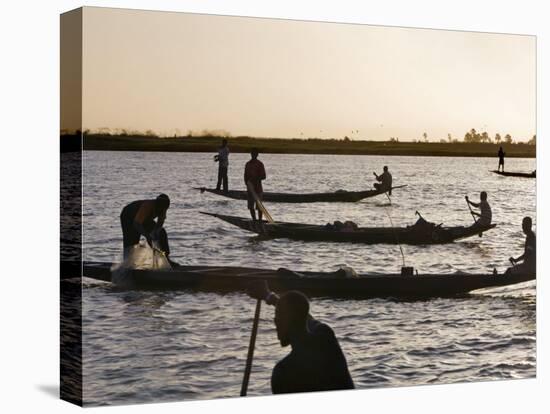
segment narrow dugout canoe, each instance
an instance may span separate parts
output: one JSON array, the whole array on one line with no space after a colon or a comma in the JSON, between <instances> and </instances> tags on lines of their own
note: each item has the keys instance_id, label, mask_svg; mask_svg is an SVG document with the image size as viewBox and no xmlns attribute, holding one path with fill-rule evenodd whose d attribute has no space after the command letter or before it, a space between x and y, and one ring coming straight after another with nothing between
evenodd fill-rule
<instances>
[{"instance_id":1,"label":"narrow dugout canoe","mask_svg":"<svg viewBox=\"0 0 550 414\"><path fill-rule=\"evenodd\" d=\"M536 171L530 172L532 173L514 172L504 172L496 170L491 170L491 172L495 173L502 176L512 177L531 178L536 178Z\"/></svg>"},{"instance_id":2,"label":"narrow dugout canoe","mask_svg":"<svg viewBox=\"0 0 550 414\"><path fill-rule=\"evenodd\" d=\"M481 226L475 225L467 227L463 226L447 227L434 225L430 223L421 225L415 225L404 227L360 227L353 231L347 231L330 229L325 225L317 225L285 222L263 223L263 231L249 219L233 216L202 212L200 213L211 216L241 228L261 235L267 238L286 238L305 241L318 241L341 242L373 244L410 244L414 245L431 244L443 244L477 235L496 227L496 223L488 226Z\"/></svg>"},{"instance_id":3,"label":"narrow dugout canoe","mask_svg":"<svg viewBox=\"0 0 550 414\"><path fill-rule=\"evenodd\" d=\"M371 190L363 191L341 191L325 193L287 193L263 192L262 200L266 202L297 203L330 202L356 202L366 198L377 196L385 193L385 191ZM247 192L242 190L230 190L226 192L214 189L202 187L195 187L194 189L234 199L243 200L247 200ZM392 190L406 187L406 185L392 187Z\"/></svg>"},{"instance_id":4,"label":"narrow dugout canoe","mask_svg":"<svg viewBox=\"0 0 550 414\"><path fill-rule=\"evenodd\" d=\"M262 280L267 281L271 289L277 292L284 292L290 290L299 290L312 296L346 297L355 298L391 297L412 299L434 297L446 297L464 294L478 289L503 286L535 280L535 274L466 274L462 273L446 274L424 274L409 276L398 274L362 274L355 277L345 277L345 271L330 272L294 272L284 269L277 270L241 267L211 266L182 266L171 270L130 270L125 280L128 285L122 287L133 289L156 290L170 290L187 289L218 292L246 291L251 282ZM68 279L72 277L79 278L82 272L85 277L111 282L111 263L85 262L82 267L76 262L65 262L62 266L62 277Z\"/></svg>"}]
</instances>

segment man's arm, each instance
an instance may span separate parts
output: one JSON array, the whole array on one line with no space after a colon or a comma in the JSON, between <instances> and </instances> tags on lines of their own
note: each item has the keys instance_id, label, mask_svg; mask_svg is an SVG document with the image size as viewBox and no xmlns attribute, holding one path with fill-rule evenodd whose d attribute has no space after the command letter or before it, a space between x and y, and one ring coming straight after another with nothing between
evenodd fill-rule
<instances>
[{"instance_id":1,"label":"man's arm","mask_svg":"<svg viewBox=\"0 0 550 414\"><path fill-rule=\"evenodd\" d=\"M142 235L144 235L149 243L151 239L150 235L147 231L144 226L145 221L153 214L154 204L150 202L143 202L139 208L134 218L133 225L136 230Z\"/></svg>"},{"instance_id":2,"label":"man's arm","mask_svg":"<svg viewBox=\"0 0 550 414\"><path fill-rule=\"evenodd\" d=\"M246 186L249 180L248 163L245 167L244 174L244 178L245 186Z\"/></svg>"},{"instance_id":3,"label":"man's arm","mask_svg":"<svg viewBox=\"0 0 550 414\"><path fill-rule=\"evenodd\" d=\"M279 300L279 296L274 292L270 291L269 287L266 281L262 280L251 283L248 287L248 294L252 297L256 299L263 300L269 305L276 306ZM312 317L309 313L307 323L310 330L321 323Z\"/></svg>"},{"instance_id":4,"label":"man's arm","mask_svg":"<svg viewBox=\"0 0 550 414\"><path fill-rule=\"evenodd\" d=\"M511 256L509 260L513 263L514 264L515 264L519 262L524 261L525 257L525 253L520 256L516 258L512 257Z\"/></svg>"},{"instance_id":5,"label":"man's arm","mask_svg":"<svg viewBox=\"0 0 550 414\"><path fill-rule=\"evenodd\" d=\"M166 210L159 214L154 230L158 230L158 229L162 228L166 218Z\"/></svg>"},{"instance_id":6,"label":"man's arm","mask_svg":"<svg viewBox=\"0 0 550 414\"><path fill-rule=\"evenodd\" d=\"M265 168L262 162L261 167L260 176L260 180L265 180L266 178L266 173Z\"/></svg>"},{"instance_id":7,"label":"man's arm","mask_svg":"<svg viewBox=\"0 0 550 414\"><path fill-rule=\"evenodd\" d=\"M248 287L248 294L252 297L259 300L264 300L268 305L276 306L280 297L275 293L269 290L268 283L264 280L251 283Z\"/></svg>"},{"instance_id":8,"label":"man's arm","mask_svg":"<svg viewBox=\"0 0 550 414\"><path fill-rule=\"evenodd\" d=\"M534 252L533 253L533 249L529 246L527 248L526 246L524 253L518 257L516 258L511 257L510 260L513 264L524 261L532 257Z\"/></svg>"}]
</instances>

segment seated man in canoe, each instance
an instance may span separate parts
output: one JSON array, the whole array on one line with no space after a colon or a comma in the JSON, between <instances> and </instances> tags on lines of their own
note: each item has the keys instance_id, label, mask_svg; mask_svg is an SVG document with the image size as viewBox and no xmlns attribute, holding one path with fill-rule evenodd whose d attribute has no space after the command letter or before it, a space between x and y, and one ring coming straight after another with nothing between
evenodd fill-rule
<instances>
[{"instance_id":1,"label":"seated man in canoe","mask_svg":"<svg viewBox=\"0 0 550 414\"><path fill-rule=\"evenodd\" d=\"M487 194L484 190L480 194L480 202L476 203L469 200L467 195L465 198L468 204L476 208L480 208L480 212L476 212L472 211L472 215L479 218L475 222L474 226L485 227L490 225L492 221L492 213L491 208L487 200Z\"/></svg>"},{"instance_id":2,"label":"seated man in canoe","mask_svg":"<svg viewBox=\"0 0 550 414\"><path fill-rule=\"evenodd\" d=\"M250 287L249 294L254 298L264 300L269 304L275 306L275 323L278 338L282 347L290 345L292 349L288 355L276 364L273 370L271 380L271 386L273 394L288 393L352 389L354 385L348 369L347 362L333 331L329 326L314 319L309 314L309 302L305 295L297 291L290 291L285 293L280 297L269 291L266 281L262 281Z\"/></svg>"},{"instance_id":3,"label":"seated man in canoe","mask_svg":"<svg viewBox=\"0 0 550 414\"><path fill-rule=\"evenodd\" d=\"M258 212L258 220L261 225L262 219L262 212L260 208L257 204L254 196L253 191L260 201L262 198L263 192L262 181L266 179L266 174L264 165L258 158L259 153L258 149L254 148L251 151L251 160L248 161L245 166L244 177L245 185L247 189L247 198L248 206L253 222L256 222L255 207ZM251 184L252 190L249 188L249 183Z\"/></svg>"},{"instance_id":4,"label":"seated man in canoe","mask_svg":"<svg viewBox=\"0 0 550 414\"><path fill-rule=\"evenodd\" d=\"M388 166L384 166L383 168L383 172L381 175L377 175L374 171L373 173L378 183L374 183L374 187L375 187L377 191L384 192L388 192L389 195L391 195L392 181L392 176L388 170Z\"/></svg>"},{"instance_id":5,"label":"seated man in canoe","mask_svg":"<svg viewBox=\"0 0 550 414\"><path fill-rule=\"evenodd\" d=\"M360 228L359 227L355 222L349 220L342 223L341 221L337 220L332 223L328 223L323 227L326 229L330 230L346 232L351 232L356 231Z\"/></svg>"},{"instance_id":6,"label":"seated man in canoe","mask_svg":"<svg viewBox=\"0 0 550 414\"><path fill-rule=\"evenodd\" d=\"M148 244L152 247L154 240L159 248L165 255L172 267L179 265L168 258L170 252L167 234L163 226L166 216L166 212L170 205L170 198L165 194L160 194L156 199L142 200L135 201L125 206L122 211L120 217L123 236L124 260L128 257L133 247L139 244L142 234L146 239Z\"/></svg>"},{"instance_id":7,"label":"seated man in canoe","mask_svg":"<svg viewBox=\"0 0 550 414\"><path fill-rule=\"evenodd\" d=\"M506 273L519 273L523 274L528 273L536 273L536 236L532 229L532 218L527 216L522 219L522 228L523 232L526 236L524 249L524 253L520 256L516 258L511 257L509 260L515 266L507 269Z\"/></svg>"}]
</instances>

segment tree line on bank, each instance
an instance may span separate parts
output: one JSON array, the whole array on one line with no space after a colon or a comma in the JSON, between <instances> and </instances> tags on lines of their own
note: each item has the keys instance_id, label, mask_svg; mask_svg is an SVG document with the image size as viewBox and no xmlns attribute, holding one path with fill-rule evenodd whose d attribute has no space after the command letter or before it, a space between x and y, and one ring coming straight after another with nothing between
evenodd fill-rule
<instances>
[{"instance_id":1,"label":"tree line on bank","mask_svg":"<svg viewBox=\"0 0 550 414\"><path fill-rule=\"evenodd\" d=\"M61 130L61 135L64 136L74 135L78 136L82 135L101 136L139 137L160 138L232 138L232 134L224 130L205 130L198 132L194 131L190 131L185 135L178 133L164 137L149 129L145 132L122 129L101 128L96 131L91 131L87 129L83 132L79 130L73 132L65 130ZM493 138L485 131L480 133L473 128L466 132L462 141L452 137L450 133L447 135L447 139L441 139L438 141L430 141L426 132L422 133L422 139L411 141L414 143L425 143L436 142L450 144L470 143L503 144L519 144L536 145L536 134L526 142L514 141L511 135L507 134L503 136L497 132ZM360 139L351 139L346 135L342 139L328 138L287 138L292 140L315 141L338 141L351 142L364 141ZM390 137L389 142L396 143L400 142L399 137ZM247 136L240 136L234 138L255 138Z\"/></svg>"}]
</instances>

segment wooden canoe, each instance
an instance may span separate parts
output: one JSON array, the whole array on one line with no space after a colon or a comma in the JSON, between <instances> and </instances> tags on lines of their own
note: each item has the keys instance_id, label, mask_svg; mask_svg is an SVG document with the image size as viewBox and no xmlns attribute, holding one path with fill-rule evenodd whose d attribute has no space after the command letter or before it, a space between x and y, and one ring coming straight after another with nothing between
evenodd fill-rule
<instances>
[{"instance_id":1,"label":"wooden canoe","mask_svg":"<svg viewBox=\"0 0 550 414\"><path fill-rule=\"evenodd\" d=\"M330 202L355 202L382 194L386 191L370 190L363 191L340 191L325 193L288 193L264 192L261 199L266 202L297 203ZM234 199L243 200L247 200L247 192L244 190L232 190L226 191L202 187L195 187L194 189ZM406 185L392 187L392 190L406 187Z\"/></svg>"},{"instance_id":2,"label":"wooden canoe","mask_svg":"<svg viewBox=\"0 0 550 414\"><path fill-rule=\"evenodd\" d=\"M126 280L127 285L121 288L152 290L167 290L190 289L197 291L229 292L236 291L246 291L252 281L265 280L271 289L277 292L284 292L290 290L298 290L312 296L344 297L355 298L390 297L415 299L433 297L445 297L462 295L477 289L504 286L534 280L536 274L467 274L463 273L445 274L423 274L408 276L397 274L361 274L355 277L345 277L345 271L327 272L295 272L284 269L277 270L241 267L215 266L182 266L171 270L130 270ZM82 267L79 262L62 262L62 275L63 279L86 277L111 282L111 263L85 262Z\"/></svg>"},{"instance_id":3,"label":"wooden canoe","mask_svg":"<svg viewBox=\"0 0 550 414\"><path fill-rule=\"evenodd\" d=\"M536 171L530 172L531 173L515 172L506 172L495 170L491 170L491 172L495 173L502 176L511 177L532 178L536 178Z\"/></svg>"},{"instance_id":4,"label":"wooden canoe","mask_svg":"<svg viewBox=\"0 0 550 414\"><path fill-rule=\"evenodd\" d=\"M202 212L201 213L214 217L248 231L256 233L267 238L287 238L295 240L341 242L375 244L410 244L414 245L450 243L454 241L477 235L496 227L496 223L488 226L458 226L452 227L432 226L382 227L360 227L354 231L346 231L330 229L325 225L317 225L298 223L279 222L271 223L263 222L263 229L249 219L233 216Z\"/></svg>"}]
</instances>

